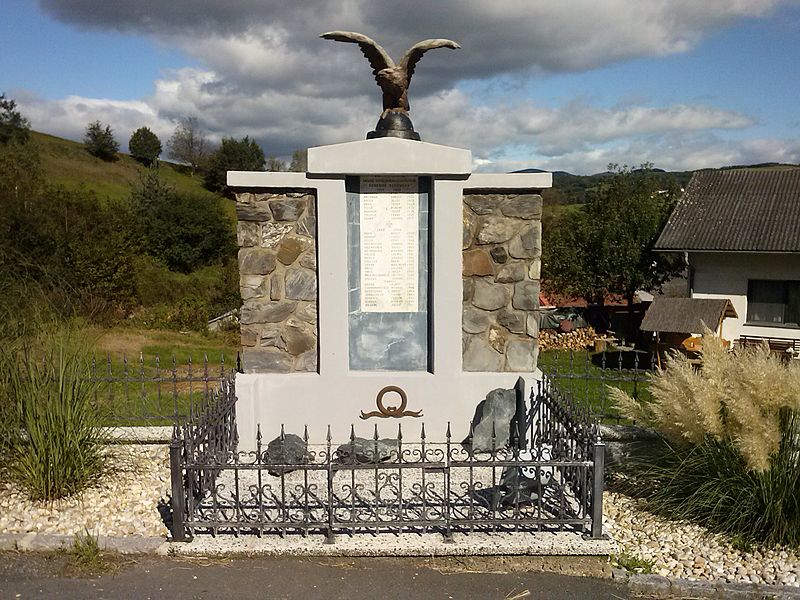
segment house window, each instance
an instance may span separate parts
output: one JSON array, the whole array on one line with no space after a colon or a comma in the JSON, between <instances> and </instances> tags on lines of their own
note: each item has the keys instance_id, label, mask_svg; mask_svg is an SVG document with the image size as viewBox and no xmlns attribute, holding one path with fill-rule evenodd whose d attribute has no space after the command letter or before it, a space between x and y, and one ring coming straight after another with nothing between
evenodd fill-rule
<instances>
[{"instance_id":1,"label":"house window","mask_svg":"<svg viewBox=\"0 0 800 600\"><path fill-rule=\"evenodd\" d=\"M747 320L751 323L800 327L800 281L749 280L748 290Z\"/></svg>"}]
</instances>

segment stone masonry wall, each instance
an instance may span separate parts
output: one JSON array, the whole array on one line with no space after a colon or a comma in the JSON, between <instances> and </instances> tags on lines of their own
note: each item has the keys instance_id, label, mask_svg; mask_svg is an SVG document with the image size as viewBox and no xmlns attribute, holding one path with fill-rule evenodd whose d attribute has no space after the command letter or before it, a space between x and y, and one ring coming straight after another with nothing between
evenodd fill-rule
<instances>
[{"instance_id":1,"label":"stone masonry wall","mask_svg":"<svg viewBox=\"0 0 800 600\"><path fill-rule=\"evenodd\" d=\"M318 356L317 343L316 199L313 193L300 190L270 190L270 193L236 193L238 222L237 231L239 250L240 291L244 302L240 313L242 356L242 367L246 373L284 373L317 371Z\"/></svg>"},{"instance_id":2,"label":"stone masonry wall","mask_svg":"<svg viewBox=\"0 0 800 600\"><path fill-rule=\"evenodd\" d=\"M463 200L463 241L462 245L463 273L462 347L464 371L506 372L530 372L535 371L538 353L538 307L540 268L542 199L539 194L487 193L465 193Z\"/></svg>"}]
</instances>

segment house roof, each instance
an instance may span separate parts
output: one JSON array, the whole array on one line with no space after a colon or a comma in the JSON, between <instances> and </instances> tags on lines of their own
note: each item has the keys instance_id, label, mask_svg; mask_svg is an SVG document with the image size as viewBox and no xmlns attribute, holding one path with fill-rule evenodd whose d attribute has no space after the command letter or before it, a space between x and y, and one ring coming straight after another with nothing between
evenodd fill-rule
<instances>
[{"instance_id":1,"label":"house roof","mask_svg":"<svg viewBox=\"0 0 800 600\"><path fill-rule=\"evenodd\" d=\"M695 173L677 204L655 246L657 250L711 251L800 252L800 168L766 168L757 169L704 170Z\"/></svg>"},{"instance_id":2,"label":"house roof","mask_svg":"<svg viewBox=\"0 0 800 600\"><path fill-rule=\"evenodd\" d=\"M736 312L729 299L709 299L656 297L644 315L640 328L645 331L697 334L703 333L704 323L710 330L716 330L723 317L738 317Z\"/></svg>"}]
</instances>

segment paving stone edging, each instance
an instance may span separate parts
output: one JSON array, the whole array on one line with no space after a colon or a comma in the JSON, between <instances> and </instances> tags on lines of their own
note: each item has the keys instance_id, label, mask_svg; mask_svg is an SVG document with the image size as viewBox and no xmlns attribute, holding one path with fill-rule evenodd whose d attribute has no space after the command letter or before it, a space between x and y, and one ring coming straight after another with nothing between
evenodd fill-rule
<instances>
[{"instance_id":1,"label":"paving stone edging","mask_svg":"<svg viewBox=\"0 0 800 600\"><path fill-rule=\"evenodd\" d=\"M685 579L671 579L660 575L644 574L630 574L615 568L611 574L614 579L626 581L631 593L646 596L650 598L692 598L715 599L759 599L800 600L800 589L780 585L758 584L732 583L721 581L696 581Z\"/></svg>"},{"instance_id":2,"label":"paving stone edging","mask_svg":"<svg viewBox=\"0 0 800 600\"><path fill-rule=\"evenodd\" d=\"M0 534L0 551L56 551L70 547L74 540L74 536L66 535L29 533L25 534ZM98 536L98 543L101 549L117 552L121 554L156 554L159 548L167 543L164 537L133 536L129 537L107 536Z\"/></svg>"}]
</instances>

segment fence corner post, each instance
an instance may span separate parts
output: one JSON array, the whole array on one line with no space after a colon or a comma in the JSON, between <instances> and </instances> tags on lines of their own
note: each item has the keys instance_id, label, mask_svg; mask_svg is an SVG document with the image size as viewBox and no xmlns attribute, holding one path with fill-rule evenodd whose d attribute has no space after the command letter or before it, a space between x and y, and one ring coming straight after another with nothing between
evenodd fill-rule
<instances>
[{"instance_id":1,"label":"fence corner post","mask_svg":"<svg viewBox=\"0 0 800 600\"><path fill-rule=\"evenodd\" d=\"M183 542L188 541L185 525L185 488L183 484L182 453L182 441L178 435L174 435L169 447L169 454L171 485L172 523L171 533L173 542Z\"/></svg>"},{"instance_id":2,"label":"fence corner post","mask_svg":"<svg viewBox=\"0 0 800 600\"><path fill-rule=\"evenodd\" d=\"M591 537L595 539L599 539L603 537L602 527L603 511L605 445L599 438L592 445L593 478L592 487L592 501L591 510L592 516Z\"/></svg>"}]
</instances>

